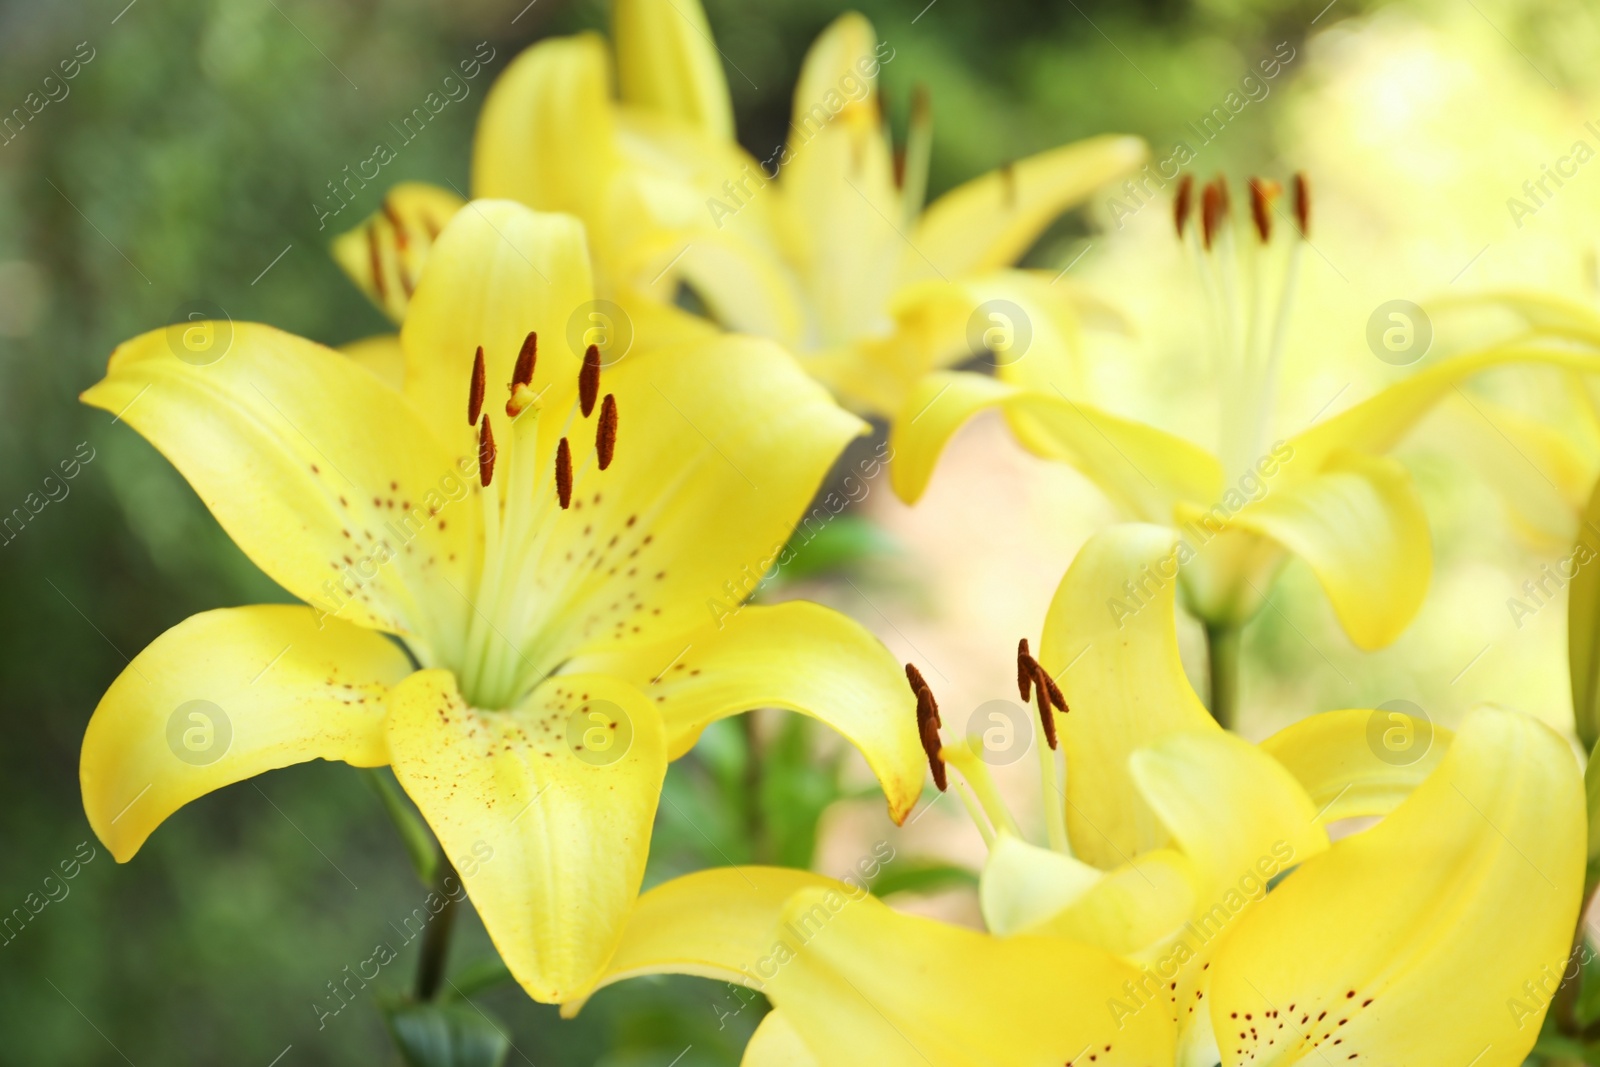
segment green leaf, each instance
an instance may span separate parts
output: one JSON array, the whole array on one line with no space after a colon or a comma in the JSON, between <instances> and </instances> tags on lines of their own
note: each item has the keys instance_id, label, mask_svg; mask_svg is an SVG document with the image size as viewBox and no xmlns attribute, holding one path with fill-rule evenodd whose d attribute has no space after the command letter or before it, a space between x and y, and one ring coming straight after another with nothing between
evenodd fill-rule
<instances>
[{"instance_id":1,"label":"green leaf","mask_svg":"<svg viewBox=\"0 0 1600 1067\"><path fill-rule=\"evenodd\" d=\"M977 887L979 878L976 873L963 867L937 861L911 859L885 865L878 877L873 880L869 887L872 893L880 898L903 892L929 893L954 888Z\"/></svg>"},{"instance_id":2,"label":"green leaf","mask_svg":"<svg viewBox=\"0 0 1600 1067\"><path fill-rule=\"evenodd\" d=\"M1576 731L1585 748L1592 749L1600 740L1600 566L1583 565L1595 561L1592 547L1588 556L1580 561L1569 588L1569 624L1568 629L1569 661ZM1600 529L1600 482L1596 483L1583 517L1582 528L1585 532ZM1579 549L1590 547L1580 540Z\"/></svg>"},{"instance_id":3,"label":"green leaf","mask_svg":"<svg viewBox=\"0 0 1600 1067\"><path fill-rule=\"evenodd\" d=\"M823 573L841 570L876 556L892 552L896 546L888 534L870 520L855 515L840 515L813 529L803 525L796 530L788 545L789 559L777 572L780 577L790 581L808 578Z\"/></svg>"},{"instance_id":4,"label":"green leaf","mask_svg":"<svg viewBox=\"0 0 1600 1067\"><path fill-rule=\"evenodd\" d=\"M403 1004L386 1010L384 1019L405 1063L411 1067L501 1067L510 1049L510 1039L496 1023L474 1006L460 1003Z\"/></svg>"},{"instance_id":5,"label":"green leaf","mask_svg":"<svg viewBox=\"0 0 1600 1067\"><path fill-rule=\"evenodd\" d=\"M481 992L515 981L511 973L499 956L495 955L474 961L449 978L440 995L443 1000L465 1000Z\"/></svg>"}]
</instances>

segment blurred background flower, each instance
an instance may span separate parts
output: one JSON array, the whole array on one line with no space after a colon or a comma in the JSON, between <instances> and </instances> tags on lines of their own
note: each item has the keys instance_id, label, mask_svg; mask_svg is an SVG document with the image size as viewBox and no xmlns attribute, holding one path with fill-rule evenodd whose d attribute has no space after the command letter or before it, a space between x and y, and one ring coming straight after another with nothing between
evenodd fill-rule
<instances>
[{"instance_id":1,"label":"blurred background flower","mask_svg":"<svg viewBox=\"0 0 1600 1067\"><path fill-rule=\"evenodd\" d=\"M376 209L384 189L409 178L466 189L474 121L490 80L530 41L608 23L603 0L346 0L96 0L0 6L0 497L6 739L0 747L0 1018L7 1061L92 1063L376 1063L393 1056L375 1003L407 987L413 958L363 987L345 978L424 898L378 798L349 767L317 763L280 771L178 813L130 866L118 869L87 827L77 789L78 746L96 700L132 654L177 621L206 608L289 598L245 561L176 473L134 433L76 402L116 342L201 309L341 343L387 327L326 254L331 236ZM1600 15L1580 0L1332 0L1081 0L1060 4L899 0L858 5L897 54L881 79L895 128L904 130L915 84L929 87L934 115L930 196L1027 153L1108 131L1144 136L1156 162L1187 146L1196 177L1311 174L1317 211L1284 371L1281 437L1414 371L1368 346L1369 324L1382 305L1517 284L1592 302L1592 253L1600 222ZM1078 545L1113 512L1081 476L1025 455L995 419L962 430L916 510L895 502L871 441L844 461L869 477L839 491L853 502L763 596L819 598L852 614L923 671L958 730L981 703L1009 696L1017 637L1031 636ZM1367 655L1349 644L1304 565L1290 564L1244 637L1241 729L1259 739L1300 711L1409 701L1446 726L1484 700L1528 711L1570 732L1563 590L1550 581L1531 615L1508 606L1571 549L1524 539L1489 486L1429 422L1399 454L1420 483L1435 538L1436 576L1421 615L1392 647ZM976 864L982 843L949 800L895 834L861 768L791 716L718 724L670 774L646 885L698 868L764 860L847 874L871 858L879 889L910 908L975 919L970 880L931 859ZM1024 263L1059 270L1127 314L1130 337L1096 333L1091 387L1111 411L1162 411L1164 428L1209 438L1216 412L1195 402L1214 370L1192 327L1199 293L1170 226L1170 193L1112 187L1051 229ZM511 1063L734 1064L761 1006L703 979L650 979L606 991L570 1024L506 985L473 998L507 1028ZM810 40L848 6L835 0L707 1L745 148L762 160L784 139L794 80ZM1522 368L1479 379L1460 398L1476 445L1554 481L1470 405L1479 396L1565 427L1562 380ZM486 42L495 58L408 138L392 130ZM329 186L370 161L378 140L400 145L336 221ZM491 956L481 925L463 918L454 966ZM995 771L1025 813L1032 760ZM1429 360L1466 343L1454 319L1438 317ZM1184 632L1200 676L1198 629Z\"/></svg>"}]
</instances>

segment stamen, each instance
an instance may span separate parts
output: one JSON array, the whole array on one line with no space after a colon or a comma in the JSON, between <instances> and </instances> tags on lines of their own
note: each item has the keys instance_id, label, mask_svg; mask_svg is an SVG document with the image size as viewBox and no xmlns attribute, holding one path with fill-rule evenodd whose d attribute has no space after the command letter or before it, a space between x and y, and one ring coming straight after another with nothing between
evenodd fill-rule
<instances>
[{"instance_id":1,"label":"stamen","mask_svg":"<svg viewBox=\"0 0 1600 1067\"><path fill-rule=\"evenodd\" d=\"M379 238L375 224L367 226L367 233L370 268L373 276L374 285L381 303L387 304L387 294Z\"/></svg>"},{"instance_id":2,"label":"stamen","mask_svg":"<svg viewBox=\"0 0 1600 1067\"><path fill-rule=\"evenodd\" d=\"M916 715L920 740L926 756L936 785L941 792L946 791L948 783L944 763L939 754L942 746L938 733L940 722L938 707L930 688L921 674L913 664L907 663L904 667L908 683L917 699Z\"/></svg>"},{"instance_id":3,"label":"stamen","mask_svg":"<svg viewBox=\"0 0 1600 1067\"><path fill-rule=\"evenodd\" d=\"M469 390L468 423L475 426L479 423L484 402L486 385L484 351L481 345L477 347Z\"/></svg>"},{"instance_id":4,"label":"stamen","mask_svg":"<svg viewBox=\"0 0 1600 1067\"><path fill-rule=\"evenodd\" d=\"M491 485L497 452L489 419L485 414L481 421L478 459L481 485L486 488Z\"/></svg>"},{"instance_id":5,"label":"stamen","mask_svg":"<svg viewBox=\"0 0 1600 1067\"><path fill-rule=\"evenodd\" d=\"M618 416L617 407L614 395L608 393L603 400L596 436L596 448L599 469L605 471L611 463L614 455L617 436Z\"/></svg>"},{"instance_id":6,"label":"stamen","mask_svg":"<svg viewBox=\"0 0 1600 1067\"><path fill-rule=\"evenodd\" d=\"M1304 172L1297 172L1293 179L1294 197L1294 210L1301 237L1309 239L1309 219L1310 211L1308 182Z\"/></svg>"},{"instance_id":7,"label":"stamen","mask_svg":"<svg viewBox=\"0 0 1600 1067\"><path fill-rule=\"evenodd\" d=\"M1017 680L1020 697L1025 703L1031 699L1031 685L1033 673L1033 661L1030 653L1028 641L1025 637L1019 640L1017 655Z\"/></svg>"},{"instance_id":8,"label":"stamen","mask_svg":"<svg viewBox=\"0 0 1600 1067\"><path fill-rule=\"evenodd\" d=\"M1179 184L1174 203L1174 218L1177 235L1182 240L1193 205L1192 201L1193 189L1193 176L1186 173Z\"/></svg>"},{"instance_id":9,"label":"stamen","mask_svg":"<svg viewBox=\"0 0 1600 1067\"><path fill-rule=\"evenodd\" d=\"M1063 694L1055 680L1043 666L1039 663L1039 676L1048 689L1050 701L1056 709L1065 714L1070 711Z\"/></svg>"},{"instance_id":10,"label":"stamen","mask_svg":"<svg viewBox=\"0 0 1600 1067\"><path fill-rule=\"evenodd\" d=\"M395 233L397 249L402 251L407 247L408 237L403 221L386 197L380 204L380 209L394 229Z\"/></svg>"},{"instance_id":11,"label":"stamen","mask_svg":"<svg viewBox=\"0 0 1600 1067\"><path fill-rule=\"evenodd\" d=\"M559 440L555 463L555 476L559 503L563 511L569 507L571 499L573 479L570 447L567 438L563 437Z\"/></svg>"},{"instance_id":12,"label":"stamen","mask_svg":"<svg viewBox=\"0 0 1600 1067\"><path fill-rule=\"evenodd\" d=\"M1228 213L1228 196L1225 180L1219 177L1205 186L1202 195L1202 210L1201 214L1203 246L1209 251Z\"/></svg>"},{"instance_id":13,"label":"stamen","mask_svg":"<svg viewBox=\"0 0 1600 1067\"><path fill-rule=\"evenodd\" d=\"M526 385L531 383L535 370L537 354L537 332L530 332L526 337L516 361L511 386L514 392L517 385Z\"/></svg>"},{"instance_id":14,"label":"stamen","mask_svg":"<svg viewBox=\"0 0 1600 1067\"><path fill-rule=\"evenodd\" d=\"M598 398L600 373L601 367L598 346L591 343L586 350L579 378L581 414L586 418L591 414Z\"/></svg>"},{"instance_id":15,"label":"stamen","mask_svg":"<svg viewBox=\"0 0 1600 1067\"><path fill-rule=\"evenodd\" d=\"M1270 243L1272 228L1272 212L1273 204L1281 193L1281 187L1277 182L1253 177L1249 182L1253 220L1262 244Z\"/></svg>"},{"instance_id":16,"label":"stamen","mask_svg":"<svg viewBox=\"0 0 1600 1067\"><path fill-rule=\"evenodd\" d=\"M917 714L920 739L929 763L933 779L940 792L946 791L948 784L946 768L940 754L942 746L934 720L937 713L933 706L933 698L930 690L925 687L917 691Z\"/></svg>"},{"instance_id":17,"label":"stamen","mask_svg":"<svg viewBox=\"0 0 1600 1067\"><path fill-rule=\"evenodd\" d=\"M1034 678L1036 685L1036 701L1045 738L1051 750L1057 749L1059 745L1052 707L1053 700L1049 688L1054 684L1045 670L1034 661Z\"/></svg>"}]
</instances>

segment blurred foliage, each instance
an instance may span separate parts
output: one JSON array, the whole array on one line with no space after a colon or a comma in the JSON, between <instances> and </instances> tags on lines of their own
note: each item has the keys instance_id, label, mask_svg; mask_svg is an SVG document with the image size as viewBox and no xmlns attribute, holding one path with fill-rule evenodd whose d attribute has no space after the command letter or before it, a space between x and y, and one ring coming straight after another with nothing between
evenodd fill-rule
<instances>
[{"instance_id":1,"label":"blurred foliage","mask_svg":"<svg viewBox=\"0 0 1600 1067\"><path fill-rule=\"evenodd\" d=\"M116 866L86 826L77 792L77 749L92 708L129 657L166 628L201 609L286 598L238 553L176 473L135 434L75 402L116 342L173 320L180 305L198 300L314 338L340 343L386 327L328 260L314 205L324 188L484 40L497 52L468 99L443 111L334 225L353 223L392 182L419 178L466 189L472 124L488 83L520 48L542 35L605 26L604 3L508 0L90 0L52 4L0 3L0 108L18 107L64 59L92 54L54 101L0 149L0 511L40 498L42 480L86 443L94 458L0 550L6 741L0 748L0 909L23 908L29 920L0 943L0 1058L17 1063L394 1063L380 1008L410 988L418 950L400 943L396 962L346 1004L329 999L345 968L369 957L425 894L376 794L347 766L316 762L232 787L177 814L127 867ZM1143 134L1160 150L1229 91L1273 42L1303 40L1316 6L1270 0L1087 0L968 4L950 0L878 0L860 5L897 53L883 80L899 123L917 82L931 86L935 112L934 193L1021 154L1110 129ZM717 724L668 777L648 880L732 862L812 863L821 812L855 796L805 720L781 716ZM734 1064L759 1014L705 981L651 979L608 990L570 1024L503 984L470 1000L502 1022L511 1064ZM789 93L807 42L846 6L836 0L708 1L747 146L762 156L784 135ZM1530 6L1506 29L1558 73L1578 68L1556 21ZM469 908L462 908L450 973L478 987L495 966L492 948ZM1274 155L1273 124L1245 122L1204 166L1260 166ZM463 1003L438 1017L389 1016L415 1043L462 1033L495 1043ZM810 577L885 546L841 521L805 562ZM925 890L963 880L959 870L905 861L877 888ZM1069 219L1037 252L1049 260L1085 223ZM32 912L47 874L61 878L66 892ZM1359 12L1362 4L1341 0L1316 28ZM1269 625L1256 639L1266 648L1291 639Z\"/></svg>"}]
</instances>

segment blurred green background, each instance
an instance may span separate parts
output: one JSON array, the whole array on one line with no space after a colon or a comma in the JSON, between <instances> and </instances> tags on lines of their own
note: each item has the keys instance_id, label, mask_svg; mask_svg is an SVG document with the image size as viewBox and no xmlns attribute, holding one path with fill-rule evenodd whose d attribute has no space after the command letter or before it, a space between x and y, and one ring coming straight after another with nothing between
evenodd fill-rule
<instances>
[{"instance_id":1,"label":"blurred green background","mask_svg":"<svg viewBox=\"0 0 1600 1067\"><path fill-rule=\"evenodd\" d=\"M76 402L117 342L176 319L179 306L196 299L330 343L380 332L386 323L332 265L311 204L482 40L497 50L488 70L384 171L382 182L421 179L466 188L473 123L488 83L520 49L542 36L607 25L601 0L340 0L80 0L0 5L0 108L18 107L64 59L90 57L68 87L0 148L0 511L41 498L43 480L86 442L94 458L0 550L0 652L5 702L0 779L0 912L22 907L60 863L93 852L66 890L0 943L0 1063L391 1063L377 1001L408 988L415 948L321 1030L312 1004L424 897L374 793L346 766L316 762L232 787L172 817L130 864L119 868L89 832L77 791L78 744L98 698L134 652L196 610L285 598L240 555L174 470L134 433ZM1376 14L1354 1L1194 0L999 2L875 0L859 5L897 52L884 86L900 124L916 82L933 89L933 193L1020 155L1107 130L1141 134L1163 151L1282 40L1304 49L1309 35ZM672 769L648 879L747 859L811 863L819 813L847 793L834 761L814 757L806 732L780 721L762 737L769 775L754 789L745 730L727 723ZM506 986L474 998L509 1028L512 1064L734 1064L758 1014L709 981L645 981L607 992L570 1024ZM729 71L742 140L760 158L784 137L791 86L809 40L847 6L837 0L706 1L720 47L758 86ZM1505 62L1538 64L1540 100L1577 92L1593 67L1593 6L1483 4ZM1199 170L1293 169L1278 156L1321 117L1294 111L1301 62L1217 142ZM1278 679L1319 661L1270 621L1250 641ZM1058 262L1106 216L1097 208L1063 222L1037 250L1034 262ZM468 917L453 949L455 970L492 954L480 925ZM1326 637L1314 588L1300 626ZM373 211L384 186L374 183L342 224Z\"/></svg>"}]
</instances>

